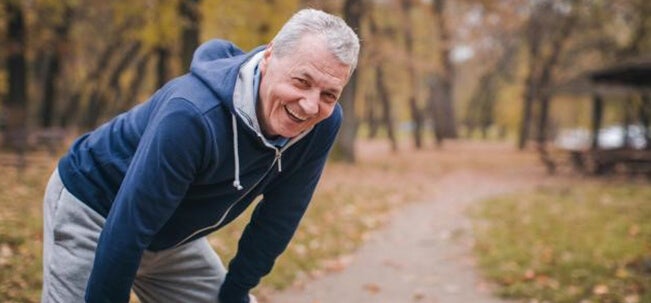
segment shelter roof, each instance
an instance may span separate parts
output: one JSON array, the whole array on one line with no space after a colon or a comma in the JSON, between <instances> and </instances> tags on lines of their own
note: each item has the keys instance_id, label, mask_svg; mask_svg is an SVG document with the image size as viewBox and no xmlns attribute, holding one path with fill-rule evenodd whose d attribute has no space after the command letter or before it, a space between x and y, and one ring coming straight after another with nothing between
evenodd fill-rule
<instances>
[{"instance_id":1,"label":"shelter roof","mask_svg":"<svg viewBox=\"0 0 651 303\"><path fill-rule=\"evenodd\" d=\"M553 94L571 94L578 95L582 94L615 95L626 95L640 93L651 93L651 56L646 56L623 61L605 68L585 72L571 80L556 86L549 91Z\"/></svg>"}]
</instances>

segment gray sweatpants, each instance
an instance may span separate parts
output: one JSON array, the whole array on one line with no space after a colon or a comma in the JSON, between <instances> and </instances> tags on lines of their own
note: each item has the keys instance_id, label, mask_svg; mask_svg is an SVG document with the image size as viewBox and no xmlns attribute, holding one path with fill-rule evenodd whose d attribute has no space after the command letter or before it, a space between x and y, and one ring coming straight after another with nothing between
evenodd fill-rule
<instances>
[{"instance_id":1,"label":"gray sweatpants","mask_svg":"<svg viewBox=\"0 0 651 303\"><path fill-rule=\"evenodd\" d=\"M44 201L43 287L42 303L59 302L63 303L76 302L84 302L85 289L93 264L98 239L104 224L105 219L76 198L64 188L57 170L51 177L46 190ZM142 258L132 290L141 302L218 302L218 293L226 273L221 261L204 237L176 248L156 252L145 251Z\"/></svg>"}]
</instances>

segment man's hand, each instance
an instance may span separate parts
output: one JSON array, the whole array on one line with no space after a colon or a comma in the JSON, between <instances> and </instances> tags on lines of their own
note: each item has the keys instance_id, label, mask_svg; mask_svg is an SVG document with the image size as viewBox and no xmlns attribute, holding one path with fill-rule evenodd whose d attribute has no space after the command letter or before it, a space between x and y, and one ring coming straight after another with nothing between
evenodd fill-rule
<instances>
[{"instance_id":1,"label":"man's hand","mask_svg":"<svg viewBox=\"0 0 651 303\"><path fill-rule=\"evenodd\" d=\"M258 303L257 299L253 295L249 294L249 302L252 303Z\"/></svg>"}]
</instances>

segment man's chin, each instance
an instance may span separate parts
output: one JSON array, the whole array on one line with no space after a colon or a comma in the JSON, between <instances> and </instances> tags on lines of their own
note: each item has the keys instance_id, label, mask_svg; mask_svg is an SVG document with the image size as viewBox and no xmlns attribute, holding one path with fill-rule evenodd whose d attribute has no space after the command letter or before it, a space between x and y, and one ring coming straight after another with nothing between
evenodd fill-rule
<instances>
[{"instance_id":1,"label":"man's chin","mask_svg":"<svg viewBox=\"0 0 651 303\"><path fill-rule=\"evenodd\" d=\"M292 138L297 136L304 130L284 130L279 133L279 136L281 136L285 138Z\"/></svg>"}]
</instances>

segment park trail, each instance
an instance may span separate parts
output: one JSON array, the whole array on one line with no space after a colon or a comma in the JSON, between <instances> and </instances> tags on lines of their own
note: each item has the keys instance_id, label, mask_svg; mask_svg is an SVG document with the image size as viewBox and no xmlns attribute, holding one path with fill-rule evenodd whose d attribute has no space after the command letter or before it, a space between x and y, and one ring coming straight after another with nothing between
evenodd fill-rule
<instances>
[{"instance_id":1,"label":"park trail","mask_svg":"<svg viewBox=\"0 0 651 303\"><path fill-rule=\"evenodd\" d=\"M428 181L434 192L422 201L410 203L394 211L386 225L372 233L370 237L349 259L349 263L339 271L335 271L277 293L265 294L260 301L264 303L491 303L507 302L492 295L492 286L481 278L476 267L476 260L472 254L473 239L471 223L467 213L469 207L481 201L498 195L529 190L550 180L535 161L520 161L509 169L474 169L465 165L457 169L453 168L437 178ZM513 146L502 145L489 147L488 152L481 152L482 146L474 144L470 146L463 143L438 152L448 155L439 156L438 160L445 161L463 157L481 161L481 157L494 157L484 161L503 161L506 166L509 162L509 155L501 152L516 153Z\"/></svg>"}]
</instances>

